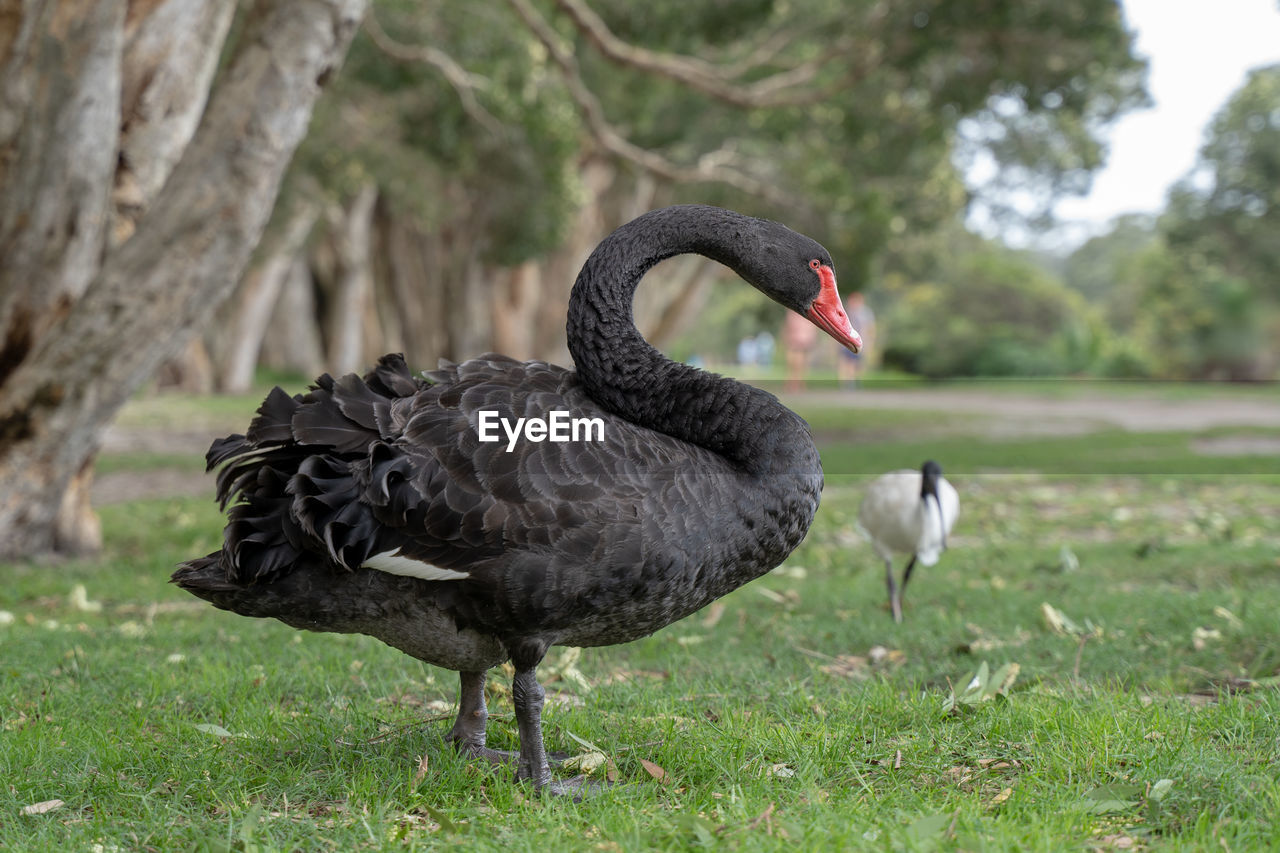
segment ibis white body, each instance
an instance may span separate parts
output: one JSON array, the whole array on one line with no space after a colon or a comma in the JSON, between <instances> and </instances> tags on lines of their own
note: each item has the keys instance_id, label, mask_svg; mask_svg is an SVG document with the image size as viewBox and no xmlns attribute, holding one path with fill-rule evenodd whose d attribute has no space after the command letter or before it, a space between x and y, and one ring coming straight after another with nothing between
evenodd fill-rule
<instances>
[{"instance_id":1,"label":"ibis white body","mask_svg":"<svg viewBox=\"0 0 1280 853\"><path fill-rule=\"evenodd\" d=\"M859 511L858 526L886 565L886 579L895 620L901 622L901 590L893 582L892 561L896 554L908 555L911 559L901 584L904 589L916 561L928 567L936 564L946 546L948 536L958 516L959 500L957 490L942 477L936 463L926 463L922 470L898 470L881 475L868 486ZM931 464L934 472L932 488L925 484Z\"/></svg>"}]
</instances>

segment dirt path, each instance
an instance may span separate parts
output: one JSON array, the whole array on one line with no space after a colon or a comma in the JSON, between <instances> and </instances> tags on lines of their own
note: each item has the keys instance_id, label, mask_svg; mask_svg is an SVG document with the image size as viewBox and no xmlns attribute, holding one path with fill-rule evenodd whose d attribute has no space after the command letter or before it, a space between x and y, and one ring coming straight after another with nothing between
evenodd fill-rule
<instances>
[{"instance_id":1,"label":"dirt path","mask_svg":"<svg viewBox=\"0 0 1280 853\"><path fill-rule=\"evenodd\" d=\"M854 412L862 408L945 412L984 415L992 419L979 431L997 435L1063 435L1082 434L1111 426L1137 432L1172 431L1197 431L1220 427L1280 427L1280 392L1271 400L1230 397L1172 400L1140 395L1123 396L1113 391L1065 397L956 389L874 390L846 392L818 391L797 395L797 399L831 405L846 405Z\"/></svg>"},{"instance_id":2,"label":"dirt path","mask_svg":"<svg viewBox=\"0 0 1280 853\"><path fill-rule=\"evenodd\" d=\"M986 416L972 424L950 425L947 429L994 437L1079 435L1111 427L1140 432L1163 431L1198 431L1220 427L1280 427L1280 393L1272 399L1231 396L1174 400L1112 392L1061 397L981 390L931 389L913 390L812 391L786 397L794 402L848 406L852 420L861 409L911 410ZM206 495L213 499L214 477L186 470L161 469L146 471L120 471L98 477L93 489L93 501L98 505L138 499ZM162 427L112 427L103 443L105 452L167 453L201 459L212 440L228 432L224 427L174 429ZM1227 436L1197 441L1196 450L1204 454L1280 453L1280 440L1267 436Z\"/></svg>"}]
</instances>

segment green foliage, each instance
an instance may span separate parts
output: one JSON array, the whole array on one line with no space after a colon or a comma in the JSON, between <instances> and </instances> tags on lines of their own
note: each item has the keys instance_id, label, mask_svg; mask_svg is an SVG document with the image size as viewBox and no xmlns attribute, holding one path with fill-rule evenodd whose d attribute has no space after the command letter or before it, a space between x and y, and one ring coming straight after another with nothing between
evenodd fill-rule
<instances>
[{"instance_id":1,"label":"green foliage","mask_svg":"<svg viewBox=\"0 0 1280 853\"><path fill-rule=\"evenodd\" d=\"M686 168L711 155L764 181L793 202L767 201L715 182L666 187L675 200L716 202L779 219L826 236L848 281L865 282L875 260L895 236L947 222L965 207L968 195L952 161L962 120L983 131L967 148L988 150L1005 171L1058 188L1074 184L1100 163L1097 131L1120 112L1144 102L1143 62L1135 57L1115 0L999 0L978 14L938 0L922 3L738 0L703 3L598 1L591 5L615 35L646 50L708 60L739 88L791 70L804 80L793 93L747 109L660 75L623 65L603 56L552 3L536 7L573 50L584 82L600 101L604 118L632 142ZM578 164L596 152L587 123L546 49L507 5L441 0L427 14L408 0L381 0L373 10L387 33L407 50L441 51L468 79L459 91L429 62L390 55L364 32L357 37L345 67L317 110L312 133L298 158L294 177L310 176L341 198L373 179L396 214L414 216L430 229L457 229L473 253L499 264L515 264L556 246L579 200Z\"/></svg>"},{"instance_id":2,"label":"green foliage","mask_svg":"<svg viewBox=\"0 0 1280 853\"><path fill-rule=\"evenodd\" d=\"M1280 222L1280 65L1255 70L1213 119L1196 168L1170 192L1167 210L1153 229L1147 220L1128 218L1117 221L1110 232L1083 245L1066 261L1066 281L1100 307L1117 336L1106 348L1099 371L1111 376L1146 375L1173 378L1261 379L1275 377L1280 363Z\"/></svg>"},{"instance_id":3,"label":"green foliage","mask_svg":"<svg viewBox=\"0 0 1280 853\"><path fill-rule=\"evenodd\" d=\"M1098 359L1103 347L1103 329L1082 298L1030 261L993 247L955 259L945 278L937 282L905 286L885 323L887 342L883 355L886 364L930 377L1068 375L1088 370Z\"/></svg>"},{"instance_id":4,"label":"green foliage","mask_svg":"<svg viewBox=\"0 0 1280 853\"><path fill-rule=\"evenodd\" d=\"M779 306L754 288L747 286L735 277L716 280L711 286L711 291L696 327L679 337L670 348L671 357L682 358L698 356L705 360L732 362L736 357L737 344L744 338L766 331L778 339L783 318Z\"/></svg>"},{"instance_id":5,"label":"green foliage","mask_svg":"<svg viewBox=\"0 0 1280 853\"><path fill-rule=\"evenodd\" d=\"M1265 351L1266 316L1260 312L1257 295L1248 282L1207 261L1203 255L1162 248L1144 254L1145 262L1141 272L1144 311L1136 327L1141 339L1160 366L1161 374L1170 378L1253 378L1259 353Z\"/></svg>"},{"instance_id":6,"label":"green foliage","mask_svg":"<svg viewBox=\"0 0 1280 853\"><path fill-rule=\"evenodd\" d=\"M1177 250L1202 253L1210 264L1222 267L1228 274L1248 278L1261 298L1280 303L1280 281L1275 273L1280 264L1280 64L1253 71L1243 87L1234 94L1214 118L1196 170L1171 195L1169 212L1163 224L1171 246Z\"/></svg>"},{"instance_id":7,"label":"green foliage","mask_svg":"<svg viewBox=\"0 0 1280 853\"><path fill-rule=\"evenodd\" d=\"M409 216L430 230L459 229L463 252L501 265L514 265L559 246L569 215L578 207L580 188L575 168L580 149L580 130L563 89L549 74L546 57L503 4L477 5L456 0L435 4L429 16L416 3L379 2L374 12L390 37L407 50L428 46L444 50L469 76L476 104L468 106L437 68L425 62L389 57L364 30L355 39L343 70L317 109L311 132L295 160L294 179L310 176L339 198L349 196L364 182L375 181L394 214Z\"/></svg>"},{"instance_id":8,"label":"green foliage","mask_svg":"<svg viewBox=\"0 0 1280 853\"><path fill-rule=\"evenodd\" d=\"M1141 273L1143 306L1142 335L1166 376L1244 379L1269 378L1280 366L1280 216L1280 65L1256 70L1214 118L1196 170L1171 192L1168 209L1160 221L1165 251L1147 255Z\"/></svg>"},{"instance_id":9,"label":"green foliage","mask_svg":"<svg viewBox=\"0 0 1280 853\"><path fill-rule=\"evenodd\" d=\"M808 203L790 215L797 224L827 233L848 281L863 281L892 236L946 223L964 207L968 198L952 161L963 120L986 134L978 146L992 155L1006 174L1017 173L1025 185L1039 181L1060 189L1076 183L1101 162L1095 132L1122 111L1144 102L1143 63L1132 56L1131 42L1112 0L988 4L981 16L950 3L836 3L829 0L774 5L747 40L714 46L716 58L738 59L766 34L795 32L791 51L755 73L776 72L790 64L830 57L809 89L830 88L830 97L748 111L640 79L635 73L597 63L592 66L609 115L623 117L641 140L675 151L715 149L729 140L745 160L769 164L774 184ZM600 8L615 29L630 21L629 36L647 47L696 53L686 28L664 28L662 15L650 18L653 28L635 26L623 3ZM716 8L745 7L755 16L761 3L714 4ZM699 186L680 195L705 194ZM734 203L759 207L751 199Z\"/></svg>"},{"instance_id":10,"label":"green foliage","mask_svg":"<svg viewBox=\"0 0 1280 853\"><path fill-rule=\"evenodd\" d=\"M1092 238L1075 250L1065 261L1062 275L1066 284L1079 292L1093 305L1099 309L1110 327L1117 332L1127 333L1131 331L1137 318L1142 297L1140 275L1145 262L1145 253L1159 240L1155 219L1146 215L1130 215L1117 218L1106 233Z\"/></svg>"}]
</instances>

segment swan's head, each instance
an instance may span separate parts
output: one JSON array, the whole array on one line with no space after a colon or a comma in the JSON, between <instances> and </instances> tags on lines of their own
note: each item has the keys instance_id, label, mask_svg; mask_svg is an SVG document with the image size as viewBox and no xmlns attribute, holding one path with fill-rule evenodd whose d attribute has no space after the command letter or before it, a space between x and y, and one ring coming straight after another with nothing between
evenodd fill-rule
<instances>
[{"instance_id":1,"label":"swan's head","mask_svg":"<svg viewBox=\"0 0 1280 853\"><path fill-rule=\"evenodd\" d=\"M776 222L761 220L757 251L747 269L739 270L746 280L774 300L805 317L855 354L862 348L861 338L851 325L837 288L833 262L827 250L819 243Z\"/></svg>"}]
</instances>

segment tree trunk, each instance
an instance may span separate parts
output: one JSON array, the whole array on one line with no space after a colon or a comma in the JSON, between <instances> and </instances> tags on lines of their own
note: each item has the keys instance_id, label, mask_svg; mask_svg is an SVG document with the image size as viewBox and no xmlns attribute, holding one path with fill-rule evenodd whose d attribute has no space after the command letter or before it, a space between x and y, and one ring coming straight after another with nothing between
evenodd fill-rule
<instances>
[{"instance_id":1,"label":"tree trunk","mask_svg":"<svg viewBox=\"0 0 1280 853\"><path fill-rule=\"evenodd\" d=\"M129 5L125 26L126 39L121 98L119 157L115 181L112 238L114 244L123 243L134 231L139 217L159 193L191 139L207 103L210 86L235 9L234 0L133 0Z\"/></svg>"},{"instance_id":2,"label":"tree trunk","mask_svg":"<svg viewBox=\"0 0 1280 853\"><path fill-rule=\"evenodd\" d=\"M410 364L415 366L434 367L437 359L449 350L449 334L440 286L430 286L441 281L437 248L438 238L425 234L407 217L384 216L379 225L383 250L379 252L381 275L386 284L384 299L387 303L387 313L393 313L398 321L399 335L394 347L402 347Z\"/></svg>"},{"instance_id":3,"label":"tree trunk","mask_svg":"<svg viewBox=\"0 0 1280 853\"><path fill-rule=\"evenodd\" d=\"M229 322L230 332L218 369L218 388L224 392L241 393L251 389L263 342L276 305L300 251L318 216L318 210L303 201L294 211L283 231L272 243L261 262L256 265L243 280L234 302L234 314Z\"/></svg>"},{"instance_id":4,"label":"tree trunk","mask_svg":"<svg viewBox=\"0 0 1280 853\"><path fill-rule=\"evenodd\" d=\"M191 394L208 394L213 392L215 387L215 371L214 364L203 338L197 335L190 337L185 347L177 354L163 363L155 373L155 388L166 391L178 391Z\"/></svg>"},{"instance_id":5,"label":"tree trunk","mask_svg":"<svg viewBox=\"0 0 1280 853\"><path fill-rule=\"evenodd\" d=\"M199 126L129 238L104 255L105 225L120 141L124 0L87 0L41 6L42 18L25 42L35 2L27 3L4 65L35 70L20 132L0 140L10 146L11 164L0 178L0 244L6 259L0 267L0 323L5 333L0 394L0 559L94 547L83 523L84 502L67 493L83 492L86 474L107 423L164 359L185 345L194 326L227 295L239 277L270 213L283 171L305 131L319 88L340 62L364 10L366 0L260 0L249 13L238 49L227 65ZM0 123L12 112L11 81L6 80ZM60 513L64 505L74 507L72 519Z\"/></svg>"},{"instance_id":6,"label":"tree trunk","mask_svg":"<svg viewBox=\"0 0 1280 853\"><path fill-rule=\"evenodd\" d=\"M666 261L653 271L652 276L659 277L666 271L671 275L662 285L647 287L643 294L649 297L643 306L637 305L637 323L648 341L656 347L661 348L684 331L692 320L698 316L710 292L710 285L723 269L719 264L698 256L682 256ZM661 269L668 264L672 265L668 271Z\"/></svg>"},{"instance_id":7,"label":"tree trunk","mask_svg":"<svg viewBox=\"0 0 1280 853\"><path fill-rule=\"evenodd\" d=\"M534 330L535 312L540 303L541 280L540 267L534 262L530 261L502 271L490 304L491 314L492 350L517 359L525 360L533 357L532 339Z\"/></svg>"},{"instance_id":8,"label":"tree trunk","mask_svg":"<svg viewBox=\"0 0 1280 853\"><path fill-rule=\"evenodd\" d=\"M282 292L271 315L270 326L272 334L264 337L259 364L284 371L297 373L309 379L318 376L325 368L323 344L319 329L319 316L315 295L315 284L304 255L295 257L287 270Z\"/></svg>"},{"instance_id":9,"label":"tree trunk","mask_svg":"<svg viewBox=\"0 0 1280 853\"><path fill-rule=\"evenodd\" d=\"M43 3L26 0L15 28L10 16L0 19L0 27L13 30L4 64L3 104L0 108L0 290L0 395L6 382L55 324L63 320L98 271L105 240L110 185L116 165L125 0ZM0 430L0 445L5 441L9 430Z\"/></svg>"},{"instance_id":10,"label":"tree trunk","mask_svg":"<svg viewBox=\"0 0 1280 853\"><path fill-rule=\"evenodd\" d=\"M337 374L362 371L364 367L364 337L366 313L372 293L372 230L374 207L377 200L377 187L367 183L357 194L347 209L334 216L332 224L338 269L333 298L328 313L328 365Z\"/></svg>"},{"instance_id":11,"label":"tree trunk","mask_svg":"<svg viewBox=\"0 0 1280 853\"><path fill-rule=\"evenodd\" d=\"M565 316L571 290L581 267L598 241L610 230L603 209L603 200L617 177L617 168L612 162L600 157L589 156L582 163L581 170L585 201L574 218L563 244L542 261L542 288L533 331L533 353L535 357L568 366L570 362L565 336Z\"/></svg>"}]
</instances>

